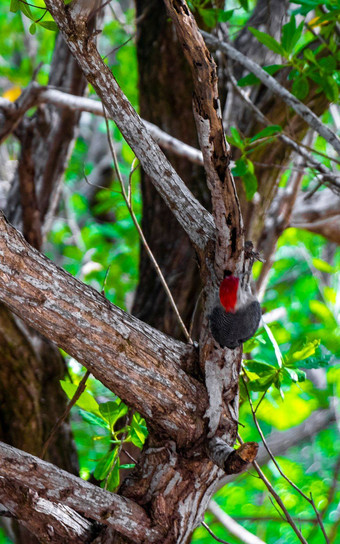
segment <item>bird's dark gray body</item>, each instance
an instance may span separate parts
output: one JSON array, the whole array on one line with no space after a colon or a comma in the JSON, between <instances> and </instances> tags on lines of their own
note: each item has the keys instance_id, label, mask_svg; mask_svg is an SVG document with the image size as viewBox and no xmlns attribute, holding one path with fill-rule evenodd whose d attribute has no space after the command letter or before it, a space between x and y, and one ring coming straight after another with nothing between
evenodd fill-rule
<instances>
[{"instance_id":1,"label":"bird's dark gray body","mask_svg":"<svg viewBox=\"0 0 340 544\"><path fill-rule=\"evenodd\" d=\"M257 300L253 300L244 307L234 313L228 312L220 305L214 307L209 317L211 330L214 339L219 343L221 347L227 347L230 349L234 349L253 336L257 330L261 319L262 314L260 305Z\"/></svg>"}]
</instances>

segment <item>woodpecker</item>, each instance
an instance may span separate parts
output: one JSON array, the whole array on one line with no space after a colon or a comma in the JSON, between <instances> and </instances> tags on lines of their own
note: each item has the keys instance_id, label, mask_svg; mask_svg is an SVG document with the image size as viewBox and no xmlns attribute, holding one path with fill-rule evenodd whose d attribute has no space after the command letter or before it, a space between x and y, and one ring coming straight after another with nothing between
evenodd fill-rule
<instances>
[{"instance_id":1,"label":"woodpecker","mask_svg":"<svg viewBox=\"0 0 340 544\"><path fill-rule=\"evenodd\" d=\"M227 347L230 349L234 349L253 336L257 330L262 316L260 305L255 296L248 292L242 289L239 278L227 273L220 286L219 291L219 301L214 307L209 317L211 331L214 338L222 347Z\"/></svg>"}]
</instances>

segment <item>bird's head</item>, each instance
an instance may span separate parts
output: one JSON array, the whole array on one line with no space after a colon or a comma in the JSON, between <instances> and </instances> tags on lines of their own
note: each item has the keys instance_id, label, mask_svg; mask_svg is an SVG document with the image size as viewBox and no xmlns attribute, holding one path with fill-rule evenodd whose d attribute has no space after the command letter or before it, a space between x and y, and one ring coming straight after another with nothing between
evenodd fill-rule
<instances>
[{"instance_id":1,"label":"bird's head","mask_svg":"<svg viewBox=\"0 0 340 544\"><path fill-rule=\"evenodd\" d=\"M235 312L238 299L238 295L239 279L231 274L227 274L223 280L220 285L219 293L220 301L226 312Z\"/></svg>"}]
</instances>

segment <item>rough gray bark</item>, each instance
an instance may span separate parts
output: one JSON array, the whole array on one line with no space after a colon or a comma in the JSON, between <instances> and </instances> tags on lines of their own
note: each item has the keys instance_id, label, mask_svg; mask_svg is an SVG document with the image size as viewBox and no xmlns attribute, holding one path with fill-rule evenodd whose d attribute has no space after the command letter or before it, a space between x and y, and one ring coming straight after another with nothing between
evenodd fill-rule
<instances>
[{"instance_id":1,"label":"rough gray bark","mask_svg":"<svg viewBox=\"0 0 340 544\"><path fill-rule=\"evenodd\" d=\"M160 532L152 527L151 521L143 509L135 503L91 484L27 453L0 442L0 502L10 514L23 518L27 527L31 530L38 529L38 536L45 542L92 542L100 528L93 521L110 526L129 538L134 542L157 542L160 537ZM53 517L53 526L49 519Z\"/></svg>"},{"instance_id":2,"label":"rough gray bark","mask_svg":"<svg viewBox=\"0 0 340 544\"><path fill-rule=\"evenodd\" d=\"M29 324L57 344L86 367L109 388L115 391L121 398L147 417L156 428L165 430L182 445L198 439L204 430L202 418L206 405L206 396L203 385L186 374L180 367L188 364L188 359L195 359L195 348L174 340L124 312L110 303L99 293L92 288L84 285L69 274L60 269L45 257L29 246L18 232L2 217L0 238L1 258L0 294L3 302Z\"/></svg>"}]
</instances>

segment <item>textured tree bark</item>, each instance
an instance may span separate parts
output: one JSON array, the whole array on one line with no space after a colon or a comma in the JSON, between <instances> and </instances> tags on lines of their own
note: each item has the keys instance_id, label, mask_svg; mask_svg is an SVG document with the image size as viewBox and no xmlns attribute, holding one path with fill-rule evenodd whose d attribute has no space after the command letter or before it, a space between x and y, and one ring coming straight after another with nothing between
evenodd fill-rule
<instances>
[{"instance_id":1,"label":"textured tree bark","mask_svg":"<svg viewBox=\"0 0 340 544\"><path fill-rule=\"evenodd\" d=\"M150 519L141 507L129 500L95 486L31 455L0 442L0 501L11 514L22 518L26 526L35 532L43 542L92 542L103 524L114 528L134 542L159 542L161 534L152 524ZM52 526L50 519L54 517Z\"/></svg>"},{"instance_id":2,"label":"textured tree bark","mask_svg":"<svg viewBox=\"0 0 340 544\"><path fill-rule=\"evenodd\" d=\"M28 245L23 238L2 216L0 238L1 264L0 289L1 299L13 311L21 316L26 322L82 363L103 383L118 394L123 400L147 417L151 424L161 432L166 431L181 447L199 439L205 429L202 417L205 411L207 399L203 384L187 375L180 367L189 363L188 359L195 361L196 351L192 346L176 341L127 314L107 301L100 293L78 281Z\"/></svg>"},{"instance_id":3,"label":"textured tree bark","mask_svg":"<svg viewBox=\"0 0 340 544\"><path fill-rule=\"evenodd\" d=\"M5 307L0 308L0 334L2 350L2 362L0 372L0 395L3 401L0 405L0 419L3 423L0 428L0 437L11 444L35 455L41 455L42 448L54 424L65 410L67 400L58 381L64 377L65 365L57 347L26 326ZM41 249L43 235L42 228L48 216L55 212L63 175L72 146L80 113L65 109L43 104L32 118L24 118L16 129L21 141L21 152L16 173L8 196L7 211L13 222L22 229L27 240L36 248ZM60 34L56 40L49 84L82 96L86 87L86 80ZM72 473L78 473L78 462L69 424L66 420L59 428L47 453L47 459ZM17 543L35 543L36 539L22 525L15 529Z\"/></svg>"}]
</instances>

